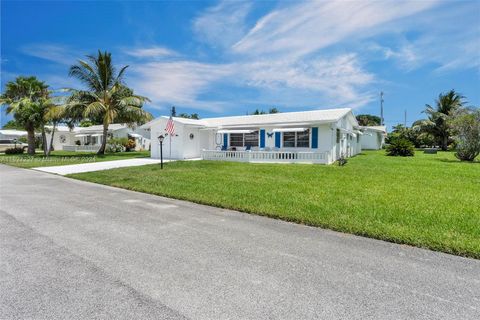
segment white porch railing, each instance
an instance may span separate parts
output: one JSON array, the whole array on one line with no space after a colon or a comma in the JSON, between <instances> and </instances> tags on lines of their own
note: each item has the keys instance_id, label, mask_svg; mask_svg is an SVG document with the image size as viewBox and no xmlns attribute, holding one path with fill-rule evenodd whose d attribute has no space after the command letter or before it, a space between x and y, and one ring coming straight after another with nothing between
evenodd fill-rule
<instances>
[{"instance_id":1,"label":"white porch railing","mask_svg":"<svg viewBox=\"0 0 480 320\"><path fill-rule=\"evenodd\" d=\"M325 164L329 163L327 152L318 152L284 151L229 151L207 150L202 150L202 159L207 160L236 161L241 162L257 162L286 163L316 163Z\"/></svg>"},{"instance_id":2,"label":"white porch railing","mask_svg":"<svg viewBox=\"0 0 480 320\"><path fill-rule=\"evenodd\" d=\"M65 151L75 151L92 152L96 152L99 150L100 146L101 145L65 145L61 148Z\"/></svg>"}]
</instances>

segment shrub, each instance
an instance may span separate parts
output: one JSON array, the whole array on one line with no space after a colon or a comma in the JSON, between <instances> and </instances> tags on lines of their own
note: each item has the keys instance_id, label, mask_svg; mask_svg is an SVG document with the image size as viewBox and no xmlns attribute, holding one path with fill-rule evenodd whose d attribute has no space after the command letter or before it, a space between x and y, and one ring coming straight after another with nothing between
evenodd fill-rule
<instances>
[{"instance_id":1,"label":"shrub","mask_svg":"<svg viewBox=\"0 0 480 320\"><path fill-rule=\"evenodd\" d=\"M391 143L387 146L386 151L388 156L413 156L414 154L414 146L409 140L398 138L400 139L395 139L391 141Z\"/></svg>"},{"instance_id":2,"label":"shrub","mask_svg":"<svg viewBox=\"0 0 480 320\"><path fill-rule=\"evenodd\" d=\"M451 124L454 134L455 143L454 146L456 150L455 156L462 161L473 161L480 153L480 110L470 111L465 109L464 113L454 118Z\"/></svg>"},{"instance_id":3,"label":"shrub","mask_svg":"<svg viewBox=\"0 0 480 320\"><path fill-rule=\"evenodd\" d=\"M128 139L128 140L125 146L126 151L130 151L135 149L136 145L135 140L133 139Z\"/></svg>"},{"instance_id":4,"label":"shrub","mask_svg":"<svg viewBox=\"0 0 480 320\"><path fill-rule=\"evenodd\" d=\"M346 165L348 161L344 154L341 154L340 158L338 160L338 165L340 166L344 166Z\"/></svg>"},{"instance_id":5,"label":"shrub","mask_svg":"<svg viewBox=\"0 0 480 320\"><path fill-rule=\"evenodd\" d=\"M19 147L13 148L8 148L5 150L5 154L11 155L14 154L22 154L24 153L24 149Z\"/></svg>"}]
</instances>

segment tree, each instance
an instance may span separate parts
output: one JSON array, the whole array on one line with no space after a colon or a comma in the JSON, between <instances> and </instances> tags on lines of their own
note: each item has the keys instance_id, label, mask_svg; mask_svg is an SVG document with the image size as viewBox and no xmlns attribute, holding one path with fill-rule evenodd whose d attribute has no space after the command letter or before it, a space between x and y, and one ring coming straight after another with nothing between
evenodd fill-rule
<instances>
[{"instance_id":1,"label":"tree","mask_svg":"<svg viewBox=\"0 0 480 320\"><path fill-rule=\"evenodd\" d=\"M368 114L360 114L362 115L357 115L356 118L360 126L377 126L381 125L381 118L377 116Z\"/></svg>"},{"instance_id":2,"label":"tree","mask_svg":"<svg viewBox=\"0 0 480 320\"><path fill-rule=\"evenodd\" d=\"M52 105L54 106L50 107L45 115L44 119L45 119L46 123L50 123L52 126L50 139L50 143L48 144L45 140L45 145L44 150L46 156L49 156L51 151L53 150L53 144L55 132L57 125L67 116L65 106L63 105Z\"/></svg>"},{"instance_id":3,"label":"tree","mask_svg":"<svg viewBox=\"0 0 480 320\"><path fill-rule=\"evenodd\" d=\"M104 154L107 142L108 126L113 123L118 122L130 124L138 123L142 123L151 119L153 117L149 113L142 109L144 102L149 101L148 98L133 94L133 90L123 85L123 76L128 66L122 67L118 72L112 63L111 53L103 52L99 50L97 56L87 56L87 61L79 60L77 64L70 67L69 75L78 79L86 86L87 90L76 90L70 89L72 94L68 102L67 111L73 117L79 120L83 118L92 118L99 117L102 119L103 129L102 144L97 154Z\"/></svg>"},{"instance_id":4,"label":"tree","mask_svg":"<svg viewBox=\"0 0 480 320\"><path fill-rule=\"evenodd\" d=\"M281 112L276 108L274 107L272 108L270 108L268 112L269 114L273 114Z\"/></svg>"},{"instance_id":5,"label":"tree","mask_svg":"<svg viewBox=\"0 0 480 320\"><path fill-rule=\"evenodd\" d=\"M200 119L198 114L196 113L186 114L188 113L180 113L178 116L178 117L192 119L196 119L196 120Z\"/></svg>"},{"instance_id":6,"label":"tree","mask_svg":"<svg viewBox=\"0 0 480 320\"><path fill-rule=\"evenodd\" d=\"M454 117L450 120L450 124L456 145L456 151L455 156L462 161L473 161L480 153L480 109L468 109L464 108L459 110L458 110Z\"/></svg>"},{"instance_id":7,"label":"tree","mask_svg":"<svg viewBox=\"0 0 480 320\"><path fill-rule=\"evenodd\" d=\"M399 125L394 126L392 131L388 133L388 135L386 139L386 143L389 144L398 139L402 139L410 141L416 148L435 145L435 141L432 135L426 132L422 132L418 127L414 125L411 127L406 127L402 124L397 124Z\"/></svg>"},{"instance_id":8,"label":"tree","mask_svg":"<svg viewBox=\"0 0 480 320\"><path fill-rule=\"evenodd\" d=\"M277 108L273 107L268 110L268 112L266 112L262 109L263 110L257 109L251 114L254 115L259 115L268 114L266 113L271 114L280 113L280 112Z\"/></svg>"},{"instance_id":9,"label":"tree","mask_svg":"<svg viewBox=\"0 0 480 320\"><path fill-rule=\"evenodd\" d=\"M22 125L17 121L15 119L11 119L13 120L9 120L5 125L1 128L6 129L22 130L24 129Z\"/></svg>"},{"instance_id":10,"label":"tree","mask_svg":"<svg viewBox=\"0 0 480 320\"><path fill-rule=\"evenodd\" d=\"M453 141L451 135L451 131L449 125L449 120L452 114L463 106L464 102L464 96L456 92L452 88L449 92L440 94L435 102L435 108L428 104L427 103L424 112L429 118L417 122L416 126L422 131L430 134L435 138L436 142L444 151L448 149L449 143Z\"/></svg>"},{"instance_id":11,"label":"tree","mask_svg":"<svg viewBox=\"0 0 480 320\"><path fill-rule=\"evenodd\" d=\"M44 121L44 109L49 94L47 85L33 76L29 77L24 77L20 76L13 81L7 82L5 91L0 98L0 103L7 105L6 110L7 114L13 114L15 121L23 127L27 132L28 154L33 155L35 154L35 130L43 125Z\"/></svg>"}]
</instances>

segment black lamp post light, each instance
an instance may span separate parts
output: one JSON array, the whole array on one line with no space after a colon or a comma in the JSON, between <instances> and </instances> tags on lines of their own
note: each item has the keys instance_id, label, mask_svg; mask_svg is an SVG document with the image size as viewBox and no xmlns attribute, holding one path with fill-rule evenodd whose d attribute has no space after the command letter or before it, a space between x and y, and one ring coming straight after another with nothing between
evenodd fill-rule
<instances>
[{"instance_id":1,"label":"black lamp post light","mask_svg":"<svg viewBox=\"0 0 480 320\"><path fill-rule=\"evenodd\" d=\"M160 149L161 169L163 169L163 142L165 137L163 135L159 135L161 136L158 136L158 140L160 144Z\"/></svg>"}]
</instances>

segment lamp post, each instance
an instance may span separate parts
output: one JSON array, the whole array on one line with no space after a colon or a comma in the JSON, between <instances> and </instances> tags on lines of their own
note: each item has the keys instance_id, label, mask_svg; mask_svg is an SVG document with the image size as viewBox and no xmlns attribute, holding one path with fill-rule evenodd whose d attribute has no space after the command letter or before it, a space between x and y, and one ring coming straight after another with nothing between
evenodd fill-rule
<instances>
[{"instance_id":1,"label":"lamp post","mask_svg":"<svg viewBox=\"0 0 480 320\"><path fill-rule=\"evenodd\" d=\"M165 137L163 135L159 135L161 136L158 136L158 140L160 144L160 153L161 165L161 169L163 169L163 142Z\"/></svg>"},{"instance_id":2,"label":"lamp post","mask_svg":"<svg viewBox=\"0 0 480 320\"><path fill-rule=\"evenodd\" d=\"M16 149L17 140L15 137L13 140L14 144L14 148Z\"/></svg>"}]
</instances>

